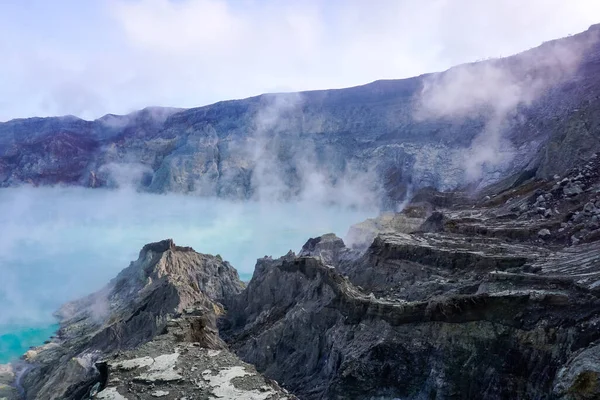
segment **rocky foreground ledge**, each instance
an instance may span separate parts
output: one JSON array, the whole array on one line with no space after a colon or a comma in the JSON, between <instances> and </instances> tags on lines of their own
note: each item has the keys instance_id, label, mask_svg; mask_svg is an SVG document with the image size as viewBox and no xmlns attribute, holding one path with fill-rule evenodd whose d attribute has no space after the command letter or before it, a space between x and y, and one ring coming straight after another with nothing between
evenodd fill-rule
<instances>
[{"instance_id":1,"label":"rocky foreground ledge","mask_svg":"<svg viewBox=\"0 0 600 400\"><path fill-rule=\"evenodd\" d=\"M226 345L219 337L216 321L223 312L223 302L244 290L235 269L218 257L197 253L192 248L176 246L171 239L144 246L137 261L133 262L103 289L83 299L64 305L57 314L61 325L59 332L48 344L29 351L21 362L0 371L6 385L12 380L14 387L0 387L0 396L9 399L114 399L205 399L218 398L260 400L294 399L274 382L266 379L228 350Z\"/></svg>"},{"instance_id":2,"label":"rocky foreground ledge","mask_svg":"<svg viewBox=\"0 0 600 400\"><path fill-rule=\"evenodd\" d=\"M380 217L355 227L352 248L332 234L310 239L298 255L291 252L280 259L265 258L258 260L252 281L245 288L234 269L218 257L201 254L168 240L144 246L139 257L101 291L60 308L61 329L47 345L29 351L17 365L0 368L0 398L15 399L224 399L393 399L600 399L600 157L594 156L586 164L551 182L528 180L480 198L421 190L402 213Z\"/></svg>"}]
</instances>

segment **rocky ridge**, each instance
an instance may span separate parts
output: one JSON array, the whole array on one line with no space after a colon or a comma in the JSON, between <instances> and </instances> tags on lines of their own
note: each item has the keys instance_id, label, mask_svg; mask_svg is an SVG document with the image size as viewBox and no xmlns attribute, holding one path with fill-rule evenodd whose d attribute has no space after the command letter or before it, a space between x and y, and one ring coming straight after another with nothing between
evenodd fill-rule
<instances>
[{"instance_id":1,"label":"rocky ridge","mask_svg":"<svg viewBox=\"0 0 600 400\"><path fill-rule=\"evenodd\" d=\"M0 371L3 384L13 383L11 388L1 393L5 398L46 399L188 399L235 398L253 400L294 399L275 384L260 376L253 367L241 361L229 351L219 336L216 321L223 312L222 302L242 291L243 286L235 269L218 257L201 254L188 247L178 247L170 239L146 245L140 252L139 258L101 290L83 299L66 304L56 313L60 320L60 331L46 344L27 352L21 361Z\"/></svg>"},{"instance_id":2,"label":"rocky ridge","mask_svg":"<svg viewBox=\"0 0 600 400\"><path fill-rule=\"evenodd\" d=\"M450 197L461 200L453 206L438 207L439 195L418 194L407 212L414 216L414 208L428 211L422 217L422 226L410 233L394 230L388 216L373 224L383 230L363 252L348 247L332 234L309 240L298 256L291 253L279 259L259 259L253 279L245 290L230 303L221 332L239 356L304 399L356 399L371 398L434 399L465 398L508 399L590 399L600 397L598 350L600 315L600 245L596 236L595 204L600 174L597 155L582 166L551 182L532 179L498 194L469 199L459 194ZM572 221L575 215L583 215L579 221ZM541 212L540 208L551 209L552 213Z\"/></svg>"},{"instance_id":3,"label":"rocky ridge","mask_svg":"<svg viewBox=\"0 0 600 400\"><path fill-rule=\"evenodd\" d=\"M542 399L579 400L600 398L600 101L600 25L583 33L551 42L513 57L459 66L444 72L400 80L379 81L348 89L265 95L187 110L149 108L124 116L108 115L92 122L70 117L24 119L0 123L0 186L71 184L93 188L128 186L151 192L177 192L240 199L265 196L291 199L317 183L352 188L360 195L375 190L384 208L395 208L400 201L413 198L401 213L388 213L354 226L345 241L331 234L309 239L298 254L261 258L247 288L229 263L166 240L145 246L137 259L99 292L65 305L57 313L61 328L48 343L28 351L18 363L0 367L0 399L205 399L228 398L255 400L332 399ZM497 71L517 93L537 82L544 88L516 104L499 122L502 162L481 162L478 179L468 179L468 159L493 115L494 101L478 103L467 113L422 115L424 90L465 74L477 81L479 72ZM565 49L579 50L576 65L552 64Z\"/></svg>"},{"instance_id":4,"label":"rocky ridge","mask_svg":"<svg viewBox=\"0 0 600 400\"><path fill-rule=\"evenodd\" d=\"M71 117L21 119L0 123L0 186L69 184L90 187L134 186L141 190L160 193L175 192L240 199L272 195L283 198L298 196L313 184L315 176L332 188L353 187L360 193L376 188L381 190L382 206L392 208L413 190L430 186L440 190L453 190L471 183L480 187L506 179L516 181L525 173L546 179L563 173L600 148L600 142L594 133L599 125L598 101L600 52L597 25L580 34L546 43L539 47L508 58L458 66L442 73L424 75L408 79L378 81L354 88L286 94L268 94L242 100L228 101L189 110L149 108L124 116L108 115L92 122ZM527 93L534 82L544 89L522 99L502 120L500 162L483 161L477 166L477 180L469 178L466 164L481 141L495 104L494 97L475 103L467 115L424 114L422 104L426 87L441 87L453 77L469 77L475 85L484 83L490 70L507 79L501 87L514 87L517 93ZM448 95L468 99L470 93ZM568 64L571 59L579 60L575 65Z\"/></svg>"}]
</instances>

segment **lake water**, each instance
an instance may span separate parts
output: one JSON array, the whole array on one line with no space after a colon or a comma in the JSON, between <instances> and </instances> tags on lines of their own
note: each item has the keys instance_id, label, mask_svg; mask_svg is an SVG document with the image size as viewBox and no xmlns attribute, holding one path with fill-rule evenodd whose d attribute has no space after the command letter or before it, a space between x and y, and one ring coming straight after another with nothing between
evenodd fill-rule
<instances>
[{"instance_id":1,"label":"lake water","mask_svg":"<svg viewBox=\"0 0 600 400\"><path fill-rule=\"evenodd\" d=\"M265 255L280 256L291 250L298 251L308 238L331 232L343 237L351 225L377 214L374 209L315 203L308 201L296 203L236 202L179 195L154 195L125 190L116 191L75 188L22 188L0 189L0 364L19 356L31 346L42 344L56 329L52 314L62 303L85 295L100 288L137 257L139 251L144 244L172 237L177 245L190 246L202 253L219 254L236 268L243 280L250 280L256 259Z\"/></svg>"}]
</instances>

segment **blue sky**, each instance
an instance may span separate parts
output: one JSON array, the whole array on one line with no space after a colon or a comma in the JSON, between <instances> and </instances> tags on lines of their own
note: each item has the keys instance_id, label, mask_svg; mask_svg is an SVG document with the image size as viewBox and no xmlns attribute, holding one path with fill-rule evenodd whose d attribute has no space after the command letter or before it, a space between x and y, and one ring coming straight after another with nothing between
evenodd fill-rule
<instances>
[{"instance_id":1,"label":"blue sky","mask_svg":"<svg viewBox=\"0 0 600 400\"><path fill-rule=\"evenodd\" d=\"M235 0L0 0L0 121L21 117L71 114L90 119L109 113L126 113L149 105L191 107L231 98L241 98L265 92L345 87L385 78L399 78L445 69L455 64L516 53L551 39L579 32L600 21L600 1L594 0L377 0L305 0L301 1Z\"/></svg>"}]
</instances>

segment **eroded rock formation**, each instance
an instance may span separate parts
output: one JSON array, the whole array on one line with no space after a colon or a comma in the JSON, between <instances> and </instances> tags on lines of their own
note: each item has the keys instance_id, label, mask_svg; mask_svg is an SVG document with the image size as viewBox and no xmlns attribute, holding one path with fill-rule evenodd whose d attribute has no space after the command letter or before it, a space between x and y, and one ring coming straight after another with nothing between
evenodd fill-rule
<instances>
[{"instance_id":1,"label":"eroded rock formation","mask_svg":"<svg viewBox=\"0 0 600 400\"><path fill-rule=\"evenodd\" d=\"M283 95L284 108L272 94L188 110L146 109L128 116L108 116L92 122L71 117L9 121L0 125L0 186L65 183L97 187L131 185L153 192L180 192L246 199L262 189L261 171L278 171L283 198L293 197L314 182L302 174L321 177L326 184L360 182L363 172L385 191L380 203L394 206L414 190L411 203L400 213L390 213L354 226L346 242L330 234L310 239L298 255L259 259L252 281L245 288L232 266L217 257L201 254L167 240L145 246L136 260L100 291L59 309L60 330L47 344L28 351L18 363L0 369L0 396L10 399L192 399L233 398L262 400L299 399L600 399L600 173L598 101L599 29L597 25L581 35L549 43L515 57L475 65L507 68L526 81L549 75L548 64L527 64L556 46L589 44L573 71L545 89L506 120L502 138L511 152L505 164L483 166L478 181L465 180L465 159L486 122L485 106L468 118L416 118L412 108L427 79L442 81L454 72L397 81L380 81L358 88L303 93L302 102ZM264 120L265 109L277 116ZM438 192L461 186L463 191Z\"/></svg>"},{"instance_id":2,"label":"eroded rock formation","mask_svg":"<svg viewBox=\"0 0 600 400\"><path fill-rule=\"evenodd\" d=\"M14 388L7 398L15 398L20 394L26 399L148 399L160 397L166 399L227 397L253 400L292 399L273 382L267 381L249 365L242 362L229 351L219 336L216 321L223 312L222 302L241 292L243 287L235 269L219 258L198 253L188 247L178 247L170 239L144 246L136 260L100 291L80 300L64 305L57 314L61 324L59 332L49 343L29 351L22 360L0 375L3 383L11 378Z\"/></svg>"},{"instance_id":3,"label":"eroded rock formation","mask_svg":"<svg viewBox=\"0 0 600 400\"><path fill-rule=\"evenodd\" d=\"M378 223L382 231L363 253L345 246L342 240L331 235L309 240L298 257L291 253L281 259L259 259L253 279L245 290L231 301L221 332L239 356L304 399L360 399L367 398L438 399L461 398L510 399L588 399L600 397L598 350L600 335L600 244L594 232L598 230L595 207L600 179L597 155L556 182L530 181L498 194L459 202L457 206L429 207L429 216L413 234L391 229L388 216ZM561 189L569 185L582 187L576 194ZM573 232L583 240L572 241ZM544 205L551 213L539 211ZM572 218L582 215L577 223Z\"/></svg>"}]
</instances>

